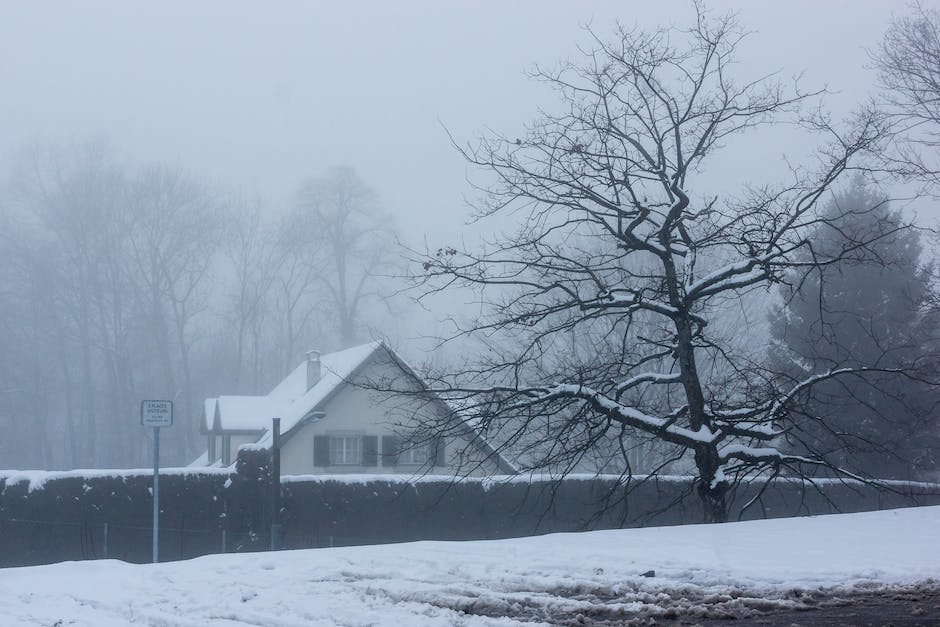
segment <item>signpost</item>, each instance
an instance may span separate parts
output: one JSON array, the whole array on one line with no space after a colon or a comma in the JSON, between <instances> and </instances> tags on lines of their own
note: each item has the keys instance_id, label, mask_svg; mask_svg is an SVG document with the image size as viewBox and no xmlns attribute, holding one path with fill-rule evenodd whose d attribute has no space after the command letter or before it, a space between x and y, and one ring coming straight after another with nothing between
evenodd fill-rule
<instances>
[{"instance_id":1,"label":"signpost","mask_svg":"<svg viewBox=\"0 0 940 627\"><path fill-rule=\"evenodd\" d=\"M172 426L173 418L173 402L168 400L143 400L141 404L141 425L153 428L154 451L153 456L154 469L153 478L153 520L152 559L153 563L158 563L159 493L159 441L160 427L167 427Z\"/></svg>"},{"instance_id":2,"label":"signpost","mask_svg":"<svg viewBox=\"0 0 940 627\"><path fill-rule=\"evenodd\" d=\"M281 507L280 494L281 487L280 482L280 418L276 417L272 419L272 489L271 542L270 546L272 551L281 549L281 534L280 511Z\"/></svg>"}]
</instances>

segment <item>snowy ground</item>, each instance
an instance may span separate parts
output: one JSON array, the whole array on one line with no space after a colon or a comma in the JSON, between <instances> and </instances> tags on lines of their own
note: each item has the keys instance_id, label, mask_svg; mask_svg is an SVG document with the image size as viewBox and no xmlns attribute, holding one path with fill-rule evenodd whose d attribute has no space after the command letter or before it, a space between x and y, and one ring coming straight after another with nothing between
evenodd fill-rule
<instances>
[{"instance_id":1,"label":"snowy ground","mask_svg":"<svg viewBox=\"0 0 940 627\"><path fill-rule=\"evenodd\" d=\"M868 513L739 523L562 534L502 541L438 542L214 556L157 565L134 565L108 560L0 570L0 616L3 624L78 625L370 625L506 625L628 619L637 615L684 616L746 615L765 608L799 609L826 595L922 584L940 578L940 506ZM656 577L640 576L653 569Z\"/></svg>"}]
</instances>

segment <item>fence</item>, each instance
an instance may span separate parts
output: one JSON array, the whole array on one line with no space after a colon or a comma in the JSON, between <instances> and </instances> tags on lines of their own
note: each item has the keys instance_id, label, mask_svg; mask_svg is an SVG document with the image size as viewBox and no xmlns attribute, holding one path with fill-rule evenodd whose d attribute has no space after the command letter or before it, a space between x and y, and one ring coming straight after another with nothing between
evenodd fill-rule
<instances>
[{"instance_id":1,"label":"fence","mask_svg":"<svg viewBox=\"0 0 940 627\"><path fill-rule=\"evenodd\" d=\"M284 478L281 484L284 549L423 540L493 539L554 532L699 522L702 516L688 477L663 477L632 486L628 494L617 478L570 477L558 483L517 477L498 481L374 476L370 478L316 477ZM148 471L96 472L28 475L0 474L0 566L16 566L70 560L110 558L142 563L151 560L151 477ZM218 470L169 470L161 476L160 557L164 560L185 559L210 553L266 550L270 545L272 479L264 451L242 451L234 472ZM745 514L744 519L872 510L915 505L940 504L940 484L894 483L889 491L824 479L815 486L779 479ZM735 493L732 510L756 496L757 486L744 486Z\"/></svg>"}]
</instances>

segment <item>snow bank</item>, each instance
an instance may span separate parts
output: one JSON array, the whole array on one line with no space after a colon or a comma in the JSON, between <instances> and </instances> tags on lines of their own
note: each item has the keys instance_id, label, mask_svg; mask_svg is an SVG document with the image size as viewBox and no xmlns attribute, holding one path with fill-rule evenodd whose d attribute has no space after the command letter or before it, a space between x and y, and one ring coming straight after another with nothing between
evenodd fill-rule
<instances>
[{"instance_id":1,"label":"snow bank","mask_svg":"<svg viewBox=\"0 0 940 627\"><path fill-rule=\"evenodd\" d=\"M0 615L12 624L125 625L129 623L177 625L400 625L512 625L545 623L578 616L623 617L635 612L707 615L710 607L751 611L757 607L801 607L822 588L831 592L911 584L940 577L940 506L855 514L706 525L589 532L495 541L435 542L202 557L185 562L136 566L114 561L78 562L0 571ZM653 568L656 577L640 576Z\"/></svg>"}]
</instances>

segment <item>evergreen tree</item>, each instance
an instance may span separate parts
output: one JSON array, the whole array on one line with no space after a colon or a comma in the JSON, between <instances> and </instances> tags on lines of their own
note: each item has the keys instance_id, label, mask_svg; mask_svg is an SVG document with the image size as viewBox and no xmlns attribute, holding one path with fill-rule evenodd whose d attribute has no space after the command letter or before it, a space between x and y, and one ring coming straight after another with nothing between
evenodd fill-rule
<instances>
[{"instance_id":1,"label":"evergreen tree","mask_svg":"<svg viewBox=\"0 0 940 627\"><path fill-rule=\"evenodd\" d=\"M791 271L784 286L785 302L771 314L772 343L770 360L782 377L797 380L833 369L866 365L886 370L826 382L798 409L800 429L790 435L793 451L822 455L838 464L870 475L901 478L928 476L934 469L940 426L932 414L938 395L927 381L937 366L932 356L937 320L927 307L930 296L929 269L922 264L922 243L918 231L899 228L903 221L884 198L857 179L850 188L835 196L823 210L810 255L839 259L834 264L813 266L810 272ZM886 371L903 368L909 373L923 373L923 378ZM870 234L880 234L873 242Z\"/></svg>"}]
</instances>

